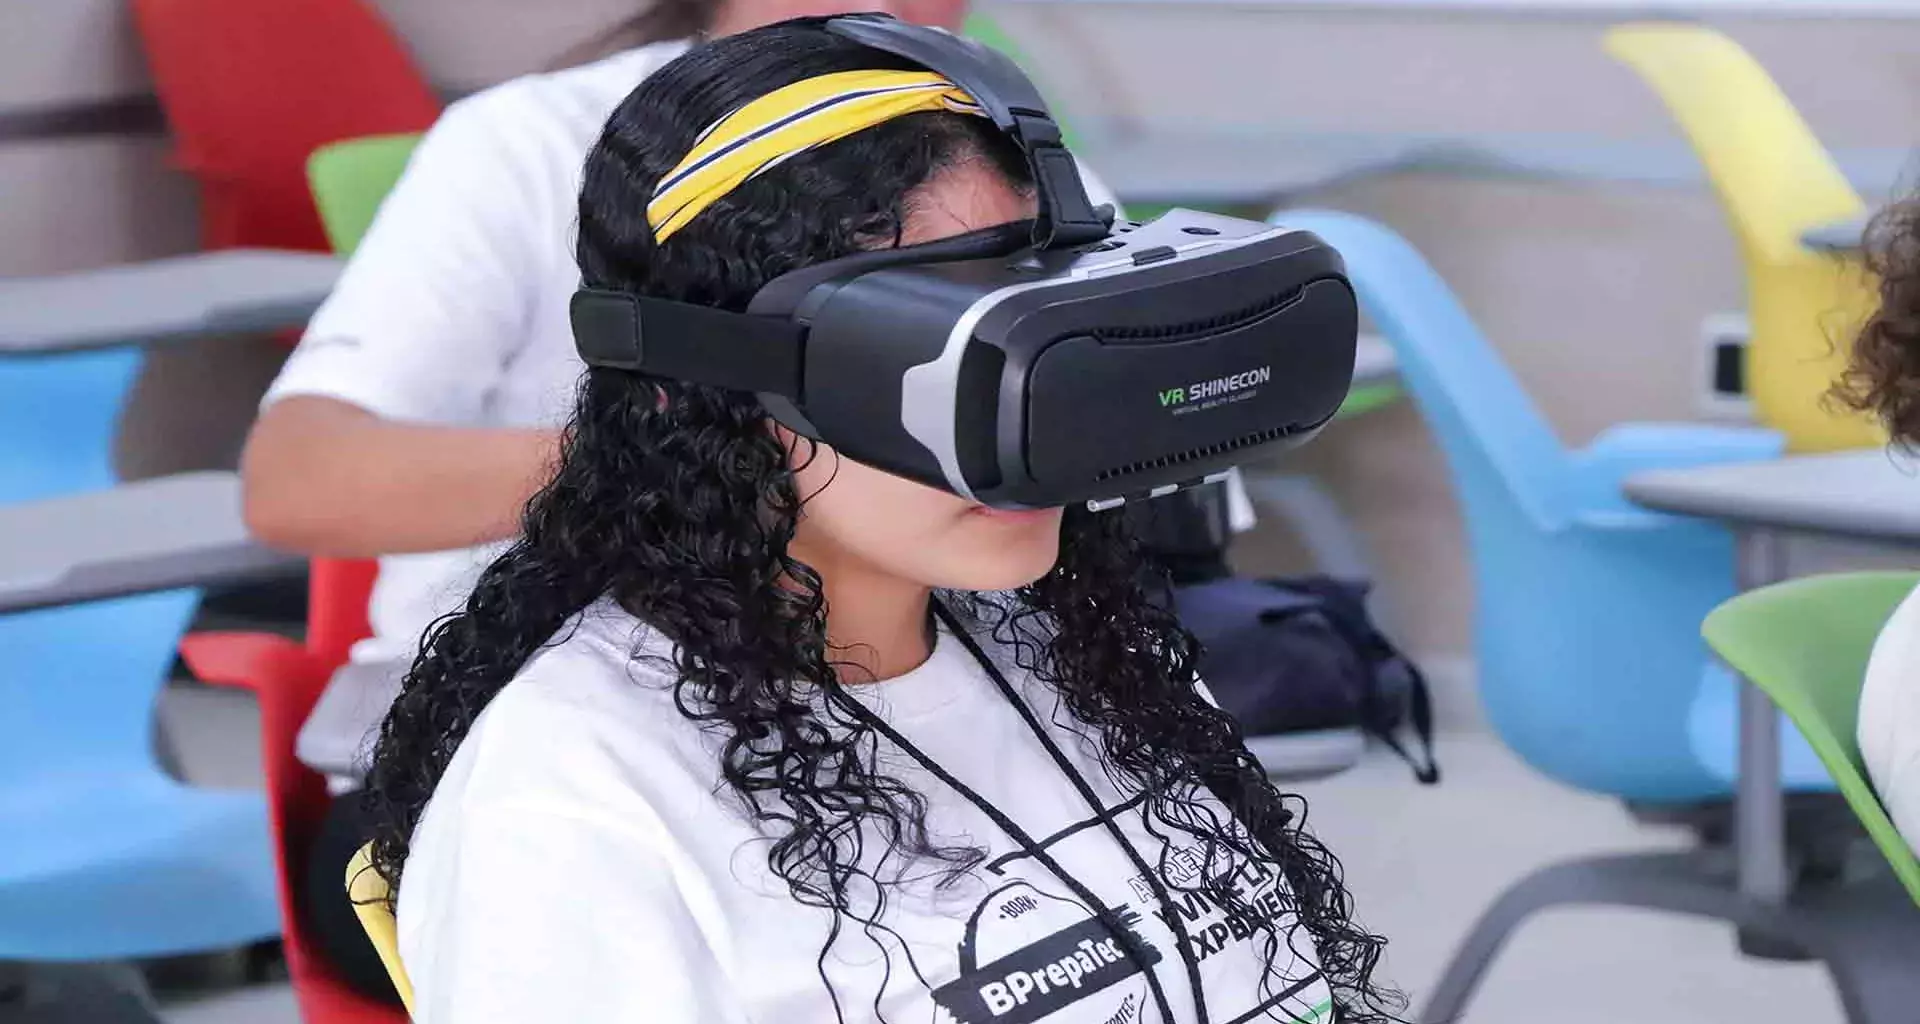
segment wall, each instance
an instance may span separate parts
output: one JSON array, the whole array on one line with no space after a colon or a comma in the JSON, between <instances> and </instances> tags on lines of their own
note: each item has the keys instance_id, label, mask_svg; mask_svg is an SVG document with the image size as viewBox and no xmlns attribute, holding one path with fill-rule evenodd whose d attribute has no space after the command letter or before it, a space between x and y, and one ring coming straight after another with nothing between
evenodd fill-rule
<instances>
[{"instance_id":1,"label":"wall","mask_svg":"<svg viewBox=\"0 0 1920 1024\"><path fill-rule=\"evenodd\" d=\"M1380 217L1407 234L1453 283L1568 444L1581 444L1606 424L1634 418L1694 418L1695 341L1702 316L1741 306L1741 276L1720 215L1661 108L1638 81L1599 51L1598 32L1617 13L1597 2L1476 10L1468 3L1219 3L1182 0L1165 3L1002 2L993 8L1036 60L1059 104L1107 131L1155 134L1171 125L1265 131L1462 133L1675 153L1679 172L1648 176L1599 160L1591 180L1403 174L1302 198ZM1404 405L1336 428L1299 459L1326 477L1375 545L1396 624L1416 650L1445 665L1467 653L1471 589L1444 470L1413 412ZM190 248L190 189L166 168L154 137L0 144L0 273L53 270ZM1920 112L1920 19L1810 16L1804 3L1779 17L1721 3L1714 19L1759 56L1832 147L1878 156L1875 195L1889 188ZM0 34L0 125L6 112L134 95L146 88L119 0L2 1L9 30ZM385 7L437 82L465 88L539 66L625 7L616 0L529 4L514 0L387 0ZM255 360L178 356L183 370L155 378L131 420L171 429L137 431L127 459L135 472L227 457L269 361L255 343ZM1289 544L1270 530L1242 552L1250 567L1285 566ZM1470 713L1470 693L1447 694L1454 713ZM226 413L213 414L212 392L228 397Z\"/></svg>"}]
</instances>

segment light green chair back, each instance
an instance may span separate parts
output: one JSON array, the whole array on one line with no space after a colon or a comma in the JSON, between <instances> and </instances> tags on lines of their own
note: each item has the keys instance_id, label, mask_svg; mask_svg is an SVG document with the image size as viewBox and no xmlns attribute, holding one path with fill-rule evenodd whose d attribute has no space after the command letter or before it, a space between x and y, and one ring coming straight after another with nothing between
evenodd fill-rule
<instances>
[{"instance_id":1,"label":"light green chair back","mask_svg":"<svg viewBox=\"0 0 1920 1024\"><path fill-rule=\"evenodd\" d=\"M350 139L320 147L310 156L307 169L310 188L324 227L334 251L344 256L353 252L373 220L382 201L400 177L421 136L417 132Z\"/></svg>"},{"instance_id":2,"label":"light green chair back","mask_svg":"<svg viewBox=\"0 0 1920 1024\"><path fill-rule=\"evenodd\" d=\"M1746 593L1723 604L1706 618L1702 635L1723 660L1769 695L1798 727L1835 780L1840 791L1916 903L1920 905L1920 860L1896 829L1867 778L1855 738L1860 692L1873 643L1886 620L1920 581L1920 573L1881 572L1809 577Z\"/></svg>"}]
</instances>

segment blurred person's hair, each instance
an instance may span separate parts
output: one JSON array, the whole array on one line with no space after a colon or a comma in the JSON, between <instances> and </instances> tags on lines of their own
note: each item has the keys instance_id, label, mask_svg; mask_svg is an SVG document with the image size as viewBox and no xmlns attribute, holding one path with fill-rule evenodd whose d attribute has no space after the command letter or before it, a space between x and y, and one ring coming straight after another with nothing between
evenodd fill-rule
<instances>
[{"instance_id":1,"label":"blurred person's hair","mask_svg":"<svg viewBox=\"0 0 1920 1024\"><path fill-rule=\"evenodd\" d=\"M829 646L821 576L790 552L803 504L793 463L813 456L805 443L790 454L754 394L596 367L584 375L555 476L526 509L520 538L483 573L463 610L435 624L380 732L367 790L376 868L398 891L414 830L457 748L491 699L584 608L608 598L674 645L656 659L688 724L719 736L722 787L768 837L768 866L798 902L834 913L820 963L839 938L880 942L891 883L923 866L950 878L980 865L979 847L939 843L927 826L925 797L875 764L879 733L851 709ZM1339 862L1305 828L1305 801L1279 793L1246 749L1236 724L1195 688L1196 641L1143 586L1137 548L1120 515L1067 511L1056 566L1033 584L1007 595L942 594L938 599L970 626L991 631L1084 727L1108 773L1140 787L1150 832L1195 848L1204 870L1179 892L1205 892L1262 935L1270 979L1280 949L1310 935L1345 1024L1390 1020L1400 1002L1372 979L1385 941L1355 925ZM985 164L1017 190L1031 188L1024 155L986 119L949 113L915 113L790 157L733 190L660 245L645 213L656 186L715 121L774 89L829 73L914 66L829 33L809 18L732 35L696 48L650 76L617 108L587 160L579 204L578 259L587 285L740 311L768 280L808 265L898 243L922 189L951 167ZM1287 882L1286 907L1300 922L1284 932L1240 894L1230 867L1241 856L1272 868Z\"/></svg>"},{"instance_id":2,"label":"blurred person's hair","mask_svg":"<svg viewBox=\"0 0 1920 1024\"><path fill-rule=\"evenodd\" d=\"M1878 278L1878 305L1854 339L1849 367L1834 388L1834 396L1849 408L1872 415L1884 425L1895 442L1906 447L1920 447L1920 195L1882 209L1869 224L1864 241L1866 269Z\"/></svg>"}]
</instances>

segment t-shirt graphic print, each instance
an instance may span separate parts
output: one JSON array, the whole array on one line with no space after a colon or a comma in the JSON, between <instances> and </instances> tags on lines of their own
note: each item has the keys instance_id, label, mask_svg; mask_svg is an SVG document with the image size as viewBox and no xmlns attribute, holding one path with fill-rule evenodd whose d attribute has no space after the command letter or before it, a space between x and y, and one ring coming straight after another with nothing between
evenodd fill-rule
<instances>
[{"instance_id":1,"label":"t-shirt graphic print","mask_svg":"<svg viewBox=\"0 0 1920 1024\"><path fill-rule=\"evenodd\" d=\"M1216 848L1212 870L1222 875L1235 896L1224 902L1202 890L1207 858L1201 841L1161 826L1149 832L1142 817L1142 797L1117 802L1106 811L1148 865L1158 871L1173 906L1163 906L1148 879L1125 856L1100 818L1091 815L1035 842L1108 908L1106 922L1033 856L1018 848L987 860L968 881L987 890L963 921L948 980L933 983L934 1024L1161 1024L1146 973L1154 971L1177 1021L1186 1022L1195 1012L1185 963L1174 938L1177 928L1198 968L1210 1024L1322 1024L1331 1018L1331 994L1288 907L1277 868ZM1272 973L1264 971L1269 944L1275 952Z\"/></svg>"},{"instance_id":2,"label":"t-shirt graphic print","mask_svg":"<svg viewBox=\"0 0 1920 1024\"><path fill-rule=\"evenodd\" d=\"M1162 954L1129 928L1126 938L1115 937L1088 906L1071 897L1051 894L1023 879L994 890L968 920L958 955L959 977L933 992L935 1003L957 1024L1033 1024L1071 1004L1096 997L1113 986L1121 986L1115 1020L1132 1021L1145 994L1142 960L1148 969L1162 961ZM1119 920L1123 929L1139 918L1137 914ZM1129 950L1139 950L1139 957L1129 956Z\"/></svg>"}]
</instances>

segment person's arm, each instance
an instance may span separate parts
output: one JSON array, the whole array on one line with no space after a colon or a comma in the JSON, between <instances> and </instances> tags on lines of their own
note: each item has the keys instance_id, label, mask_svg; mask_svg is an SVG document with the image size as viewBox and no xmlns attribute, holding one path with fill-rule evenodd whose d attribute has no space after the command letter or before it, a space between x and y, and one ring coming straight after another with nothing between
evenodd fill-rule
<instances>
[{"instance_id":1,"label":"person's arm","mask_svg":"<svg viewBox=\"0 0 1920 1024\"><path fill-rule=\"evenodd\" d=\"M437 848L409 863L403 881L400 906L401 954L416 996L416 1024L525 1024L536 1021L644 1021L648 1024L742 1024L733 985L711 951L707 931L676 885L676 873L637 824L585 809L561 812L499 805L448 807L462 816ZM418 898L409 898L408 884L419 884Z\"/></svg>"},{"instance_id":2,"label":"person's arm","mask_svg":"<svg viewBox=\"0 0 1920 1024\"><path fill-rule=\"evenodd\" d=\"M462 548L517 535L521 508L547 478L557 457L558 430L453 427L393 422L346 402L324 397L294 396L272 404L254 427L243 460L246 522L253 534L272 547L330 557L360 557Z\"/></svg>"},{"instance_id":3,"label":"person's arm","mask_svg":"<svg viewBox=\"0 0 1920 1024\"><path fill-rule=\"evenodd\" d=\"M525 501L542 484L555 456L557 430L485 427L491 400L537 331L532 321L565 253L568 215L544 133L515 130L530 116L511 92L478 96L449 109L424 138L300 344L269 392L242 459L246 520L256 535L274 547L320 555L365 556L462 548L513 536Z\"/></svg>"}]
</instances>

